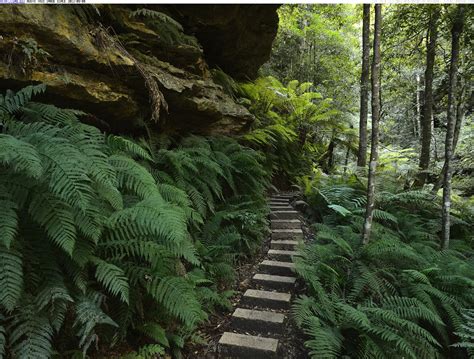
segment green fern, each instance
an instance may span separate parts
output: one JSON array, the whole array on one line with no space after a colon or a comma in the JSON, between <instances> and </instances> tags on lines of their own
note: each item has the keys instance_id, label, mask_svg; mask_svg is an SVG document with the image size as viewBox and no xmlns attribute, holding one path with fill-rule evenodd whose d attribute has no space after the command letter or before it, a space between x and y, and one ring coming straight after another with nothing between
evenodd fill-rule
<instances>
[{"instance_id":1,"label":"green fern","mask_svg":"<svg viewBox=\"0 0 474 359\"><path fill-rule=\"evenodd\" d=\"M303 249L303 257L297 260L296 266L297 272L307 284L309 297L302 297L295 301L293 313L297 323L309 336L309 340L305 343L313 357L338 357L346 355L363 358L391 358L395 357L428 358L462 354L452 350L453 332L462 333L462 309L473 305L472 261L465 259L472 256L472 250L464 246L462 254L455 250L439 252L436 233L440 228L432 224L437 207L430 195L423 192L412 192L393 194L386 192L380 195L373 231L375 239L363 247L360 241L363 209L358 189L338 184L316 189L307 183L306 202L313 206L320 206L317 211L307 211L323 222L312 225L316 235L316 241ZM422 208L414 207L422 204Z\"/></svg>"},{"instance_id":2,"label":"green fern","mask_svg":"<svg viewBox=\"0 0 474 359\"><path fill-rule=\"evenodd\" d=\"M170 352L182 348L185 340L191 340L192 332L215 306L229 307L227 286L232 278L237 254L248 255L253 247L262 240L266 229L264 189L268 179L260 154L228 138L206 138L195 136L160 141L162 147L155 147L156 142L145 143L105 134L93 127L80 123L81 111L61 109L51 105L30 102L33 96L44 91L44 86L26 88L0 97L0 225L2 234L0 238L0 356L49 357L56 351L61 355L61 344L52 337L61 337L70 344L74 335L84 355L93 350L94 342L109 343L127 339L129 330L146 327L147 323L159 324L163 331L152 331L158 344L143 347L137 354L147 356L163 352L167 338Z\"/></svg>"},{"instance_id":3,"label":"green fern","mask_svg":"<svg viewBox=\"0 0 474 359\"><path fill-rule=\"evenodd\" d=\"M0 294L0 304L7 312L11 312L16 306L22 294L23 288L23 263L21 254L19 252L12 250L4 249L0 247L0 286L2 290Z\"/></svg>"},{"instance_id":4,"label":"green fern","mask_svg":"<svg viewBox=\"0 0 474 359\"><path fill-rule=\"evenodd\" d=\"M129 287L127 279L123 270L115 265L111 264L97 258L92 261L96 263L96 269L95 276L98 282L102 284L113 295L120 295L121 300L125 302L125 303L129 303Z\"/></svg>"},{"instance_id":5,"label":"green fern","mask_svg":"<svg viewBox=\"0 0 474 359\"><path fill-rule=\"evenodd\" d=\"M189 283L182 278L172 277L167 277L163 278L153 278L151 282L147 285L147 291L162 305L173 315L181 319L184 324L189 327L194 327L197 323L205 318L205 314L202 310L199 302L195 296Z\"/></svg>"},{"instance_id":6,"label":"green fern","mask_svg":"<svg viewBox=\"0 0 474 359\"><path fill-rule=\"evenodd\" d=\"M15 357L22 358L50 358L52 351L52 343L53 329L48 319L45 317L35 312L33 308L30 306L22 309L21 313L14 316L9 329L12 333L8 336L12 347L12 353Z\"/></svg>"},{"instance_id":7,"label":"green fern","mask_svg":"<svg viewBox=\"0 0 474 359\"><path fill-rule=\"evenodd\" d=\"M46 86L42 84L38 85L31 85L26 87L15 93L8 89L5 95L0 94L0 113L5 112L11 114L19 110L31 100L34 96L42 93L46 91Z\"/></svg>"},{"instance_id":8,"label":"green fern","mask_svg":"<svg viewBox=\"0 0 474 359\"><path fill-rule=\"evenodd\" d=\"M134 17L138 17L140 16L144 17L155 18L160 20L166 23L170 23L181 31L183 31L181 24L180 24L169 16L161 12L159 12L154 10L143 8L144 9L139 9L131 13L130 16Z\"/></svg>"}]
</instances>

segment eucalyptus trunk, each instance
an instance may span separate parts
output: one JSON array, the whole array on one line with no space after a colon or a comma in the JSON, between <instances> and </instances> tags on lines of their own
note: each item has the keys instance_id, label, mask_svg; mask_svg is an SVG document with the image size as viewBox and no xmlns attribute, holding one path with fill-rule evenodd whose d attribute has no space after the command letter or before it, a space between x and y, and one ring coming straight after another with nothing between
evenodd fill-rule
<instances>
[{"instance_id":1,"label":"eucalyptus trunk","mask_svg":"<svg viewBox=\"0 0 474 359\"><path fill-rule=\"evenodd\" d=\"M371 146L368 180L367 201L362 242L365 244L369 243L372 226L374 205L375 203L375 173L377 165L378 157L379 125L380 113L380 81L379 83L381 61L380 54L381 30L382 20L381 5L376 3L375 8L374 43L373 44L373 58L371 70L372 74L371 82L372 86L372 95L371 99L372 113L372 123Z\"/></svg>"},{"instance_id":2,"label":"eucalyptus trunk","mask_svg":"<svg viewBox=\"0 0 474 359\"><path fill-rule=\"evenodd\" d=\"M357 160L357 165L361 167L366 167L367 139L367 128L368 106L370 71L370 4L363 4L363 25L362 48L362 67L360 87L360 111L359 134L359 142Z\"/></svg>"},{"instance_id":3,"label":"eucalyptus trunk","mask_svg":"<svg viewBox=\"0 0 474 359\"><path fill-rule=\"evenodd\" d=\"M421 131L421 151L419 161L419 172L416 183L417 185L422 186L425 184L427 176L427 171L429 167L430 159L432 131L433 97L433 83L434 69L438 31L438 21L440 14L439 6L434 6L430 13L426 45L426 59L424 100L424 104L421 116L421 121L420 125Z\"/></svg>"},{"instance_id":4,"label":"eucalyptus trunk","mask_svg":"<svg viewBox=\"0 0 474 359\"><path fill-rule=\"evenodd\" d=\"M447 110L447 130L445 144L445 167L443 183L442 229L442 241L441 245L442 249L448 249L450 238L450 218L451 196L451 186L452 170L451 165L454 142L454 137L456 117L457 101L456 97L459 54L460 50L460 36L462 32L464 23L464 6L458 4L457 7L451 31L451 57L449 75L448 105Z\"/></svg>"}]
</instances>

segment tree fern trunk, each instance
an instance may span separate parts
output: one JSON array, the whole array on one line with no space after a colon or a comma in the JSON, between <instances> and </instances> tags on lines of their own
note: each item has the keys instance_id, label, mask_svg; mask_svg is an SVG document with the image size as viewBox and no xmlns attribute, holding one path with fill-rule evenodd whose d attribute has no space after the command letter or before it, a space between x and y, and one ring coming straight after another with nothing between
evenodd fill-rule
<instances>
[{"instance_id":1,"label":"tree fern trunk","mask_svg":"<svg viewBox=\"0 0 474 359\"><path fill-rule=\"evenodd\" d=\"M367 244L369 242L370 238L373 216L375 189L375 174L378 157L378 145L379 135L378 126L380 115L380 84L379 80L380 74L380 51L381 29L382 17L380 4L375 4L375 11L374 42L373 46L372 77L372 96L371 100L372 110L372 123L371 146L368 180L367 201L365 219L363 231L363 244Z\"/></svg>"},{"instance_id":2,"label":"tree fern trunk","mask_svg":"<svg viewBox=\"0 0 474 359\"><path fill-rule=\"evenodd\" d=\"M451 184L452 172L451 163L454 144L454 139L456 104L457 78L460 42L460 36L462 32L464 19L464 7L458 4L451 32L452 41L449 77L448 107L447 110L447 129L445 145L445 168L443 186L442 226L442 249L448 249L450 238L450 216Z\"/></svg>"},{"instance_id":3,"label":"tree fern trunk","mask_svg":"<svg viewBox=\"0 0 474 359\"><path fill-rule=\"evenodd\" d=\"M367 139L367 128L368 106L369 83L370 69L370 4L363 4L363 23L362 68L360 90L360 111L359 134L359 141L357 165L361 167L366 167Z\"/></svg>"}]
</instances>

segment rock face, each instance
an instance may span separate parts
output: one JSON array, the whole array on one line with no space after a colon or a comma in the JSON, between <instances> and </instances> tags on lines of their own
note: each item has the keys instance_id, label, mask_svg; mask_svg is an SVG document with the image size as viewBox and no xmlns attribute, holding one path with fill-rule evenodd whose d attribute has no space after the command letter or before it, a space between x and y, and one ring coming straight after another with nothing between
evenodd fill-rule
<instances>
[{"instance_id":1,"label":"rock face","mask_svg":"<svg viewBox=\"0 0 474 359\"><path fill-rule=\"evenodd\" d=\"M90 113L97 123L115 132L131 132L146 123L151 130L170 131L190 131L207 134L213 133L230 134L238 133L254 119L247 109L240 105L213 80L209 67L218 67L238 79L254 77L259 67L268 57L277 26L276 6L217 5L211 6L186 6L170 5L158 7L148 6L147 11L131 6L83 6L79 7L38 5L30 6L3 5L0 9L0 89L3 93L7 88L16 89L31 83L45 83L48 87L45 100L63 107L77 108Z\"/></svg>"},{"instance_id":2,"label":"rock face","mask_svg":"<svg viewBox=\"0 0 474 359\"><path fill-rule=\"evenodd\" d=\"M278 17L276 12L278 5L188 5L186 6L173 6L174 14L188 26L196 35L204 49L207 61L212 65L217 65L229 74L238 79L246 79L256 77L259 67L269 59L272 43L277 31Z\"/></svg>"}]
</instances>

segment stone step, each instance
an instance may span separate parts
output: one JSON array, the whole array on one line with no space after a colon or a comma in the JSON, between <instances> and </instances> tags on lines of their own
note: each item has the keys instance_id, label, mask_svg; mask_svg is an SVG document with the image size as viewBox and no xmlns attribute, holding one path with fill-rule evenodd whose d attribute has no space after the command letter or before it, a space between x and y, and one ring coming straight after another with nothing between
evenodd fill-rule
<instances>
[{"instance_id":1,"label":"stone step","mask_svg":"<svg viewBox=\"0 0 474 359\"><path fill-rule=\"evenodd\" d=\"M270 206L270 210L273 212L274 211L289 211L294 210L294 208L290 206Z\"/></svg>"},{"instance_id":2,"label":"stone step","mask_svg":"<svg viewBox=\"0 0 474 359\"><path fill-rule=\"evenodd\" d=\"M278 261L272 260L264 260L260 263L259 268L262 273L274 275L279 276L288 276L290 277L294 275L294 271L295 265L291 262Z\"/></svg>"},{"instance_id":3,"label":"stone step","mask_svg":"<svg viewBox=\"0 0 474 359\"><path fill-rule=\"evenodd\" d=\"M288 210L282 211L284 210L280 210L276 211L272 211L270 215L270 218L273 219L279 219L283 220L292 219L298 219L299 217L299 212L298 212L294 210Z\"/></svg>"},{"instance_id":4,"label":"stone step","mask_svg":"<svg viewBox=\"0 0 474 359\"><path fill-rule=\"evenodd\" d=\"M272 200L267 203L270 205L290 205L290 202L287 200L275 201L277 200Z\"/></svg>"},{"instance_id":5,"label":"stone step","mask_svg":"<svg viewBox=\"0 0 474 359\"><path fill-rule=\"evenodd\" d=\"M254 308L258 307L263 308L267 308L281 310L286 310L290 308L291 294L287 293L275 292L263 290L249 289L244 293L241 299L241 304Z\"/></svg>"},{"instance_id":6,"label":"stone step","mask_svg":"<svg viewBox=\"0 0 474 359\"><path fill-rule=\"evenodd\" d=\"M289 198L273 197L268 200L271 202L284 202L289 203L291 199Z\"/></svg>"},{"instance_id":7,"label":"stone step","mask_svg":"<svg viewBox=\"0 0 474 359\"><path fill-rule=\"evenodd\" d=\"M242 308L237 308L232 315L232 320L231 324L233 329L244 331L253 331L268 334L282 334L284 331L284 325L285 315L269 311L254 310Z\"/></svg>"},{"instance_id":8,"label":"stone step","mask_svg":"<svg viewBox=\"0 0 474 359\"><path fill-rule=\"evenodd\" d=\"M271 229L301 229L301 221L298 219L284 220L274 219L272 220L271 221Z\"/></svg>"},{"instance_id":9,"label":"stone step","mask_svg":"<svg viewBox=\"0 0 474 359\"><path fill-rule=\"evenodd\" d=\"M294 250L296 246L300 243L299 241L291 240L281 240L273 241L273 239L270 243L270 247L271 249L284 250Z\"/></svg>"},{"instance_id":10,"label":"stone step","mask_svg":"<svg viewBox=\"0 0 474 359\"><path fill-rule=\"evenodd\" d=\"M278 340L276 339L239 334L230 332L225 332L220 339L218 349L220 359L227 358L250 358L273 359L278 358Z\"/></svg>"},{"instance_id":11,"label":"stone step","mask_svg":"<svg viewBox=\"0 0 474 359\"><path fill-rule=\"evenodd\" d=\"M274 275L262 273L256 273L252 279L254 283L259 285L267 289L272 289L276 290L289 291L293 289L296 282L296 277L286 276Z\"/></svg>"},{"instance_id":12,"label":"stone step","mask_svg":"<svg viewBox=\"0 0 474 359\"><path fill-rule=\"evenodd\" d=\"M290 204L290 200L288 199L272 199L268 202L271 204Z\"/></svg>"},{"instance_id":13,"label":"stone step","mask_svg":"<svg viewBox=\"0 0 474 359\"><path fill-rule=\"evenodd\" d=\"M289 194L280 193L272 195L272 198L280 198L289 199L295 197L295 194Z\"/></svg>"},{"instance_id":14,"label":"stone step","mask_svg":"<svg viewBox=\"0 0 474 359\"><path fill-rule=\"evenodd\" d=\"M272 259L275 259L285 261L291 261L293 257L297 256L301 256L301 255L298 251L286 250L282 250L270 249L268 252L268 257Z\"/></svg>"},{"instance_id":15,"label":"stone step","mask_svg":"<svg viewBox=\"0 0 474 359\"><path fill-rule=\"evenodd\" d=\"M303 231L300 229L273 229L272 232L271 236L272 240L294 240L303 239Z\"/></svg>"}]
</instances>

